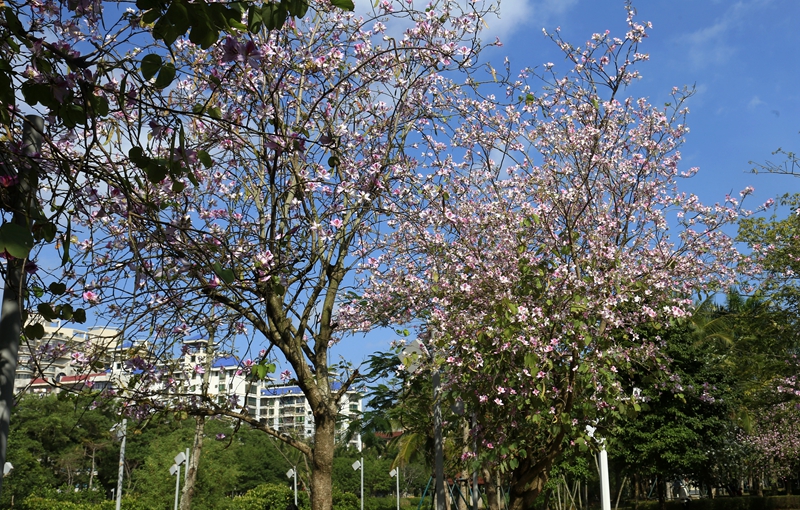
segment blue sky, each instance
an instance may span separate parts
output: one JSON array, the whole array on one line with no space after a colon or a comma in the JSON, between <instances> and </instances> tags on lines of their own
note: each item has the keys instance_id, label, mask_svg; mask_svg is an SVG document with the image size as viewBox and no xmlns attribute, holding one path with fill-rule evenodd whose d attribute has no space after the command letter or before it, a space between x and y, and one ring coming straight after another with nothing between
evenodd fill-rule
<instances>
[{"instance_id":1,"label":"blue sky","mask_svg":"<svg viewBox=\"0 0 800 510\"><path fill-rule=\"evenodd\" d=\"M800 181L790 177L747 173L752 166L749 161L766 161L779 146L787 150L800 149L800 69L797 58L800 53L800 3L795 0L643 0L633 3L640 21L652 21L653 27L639 51L650 54L650 61L641 65L642 79L628 88L629 95L647 97L655 104L664 103L672 86L696 86L696 94L688 103L691 112L687 123L691 130L682 152L685 167L697 166L701 170L698 176L685 182L686 190L697 193L705 201L713 202L724 198L725 193L739 191L749 184L757 188L751 208L771 197L800 188ZM592 33L607 30L621 36L626 31L624 2L620 0L502 0L501 19L489 26L499 31L504 47L494 51L509 57L514 67L564 61L555 45L542 35L541 29L560 27L563 38L575 44L582 44Z\"/></svg>"},{"instance_id":2,"label":"blue sky","mask_svg":"<svg viewBox=\"0 0 800 510\"><path fill-rule=\"evenodd\" d=\"M642 0L634 3L638 21L652 21L653 27L639 50L650 54L650 60L638 67L644 77L630 86L626 95L647 97L654 105L668 101L671 87L695 86L697 93L687 102L691 112L687 121L691 131L682 150L684 168L699 167L700 171L695 177L681 182L683 190L697 194L706 203L722 202L727 193L736 194L748 185L756 189L744 206L753 209L767 200L788 192L800 191L800 179L785 176L750 173L751 162L781 161L770 154L778 148L800 151L800 29L800 0ZM542 34L542 28L553 29L559 26L564 40L580 46L594 33L610 30L612 35L624 36L626 14L623 0L502 0L500 20L488 20L491 34L501 37L504 46L493 50L487 56L497 67L507 55L513 69L553 62L565 72L569 69L557 47ZM388 348L389 341L398 337L390 331L376 331L365 337L346 338L332 352L357 364L374 351Z\"/></svg>"},{"instance_id":3,"label":"blue sky","mask_svg":"<svg viewBox=\"0 0 800 510\"><path fill-rule=\"evenodd\" d=\"M689 101L690 114L688 124L691 130L682 151L684 168L696 166L701 169L697 176L682 183L685 190L699 195L704 202L722 201L727 193L736 193L750 184L756 191L746 204L754 207L782 193L800 191L800 181L793 177L750 173L750 161L765 162L775 149L800 150L800 32L800 0L641 0L634 3L640 21L651 21L654 26L639 50L650 54L650 61L639 66L643 79L629 87L627 95L648 97L655 104L666 102L673 86L696 86L696 94ZM483 56L498 67L508 55L513 70L554 61L557 70L567 71L568 67L557 47L541 33L543 27L549 30L560 27L563 38L579 46L594 33L610 30L613 35L622 36L626 30L624 0L501 0L501 19L487 19L491 36L498 35L505 44ZM396 335L390 330L346 339L332 350L332 363L340 355L357 365L375 351L385 350Z\"/></svg>"}]
</instances>

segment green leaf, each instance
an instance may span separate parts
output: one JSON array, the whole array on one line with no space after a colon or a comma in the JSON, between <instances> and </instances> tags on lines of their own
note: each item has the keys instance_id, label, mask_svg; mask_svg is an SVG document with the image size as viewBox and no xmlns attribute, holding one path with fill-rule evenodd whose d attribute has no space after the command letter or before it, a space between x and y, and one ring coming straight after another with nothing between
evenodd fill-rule
<instances>
[{"instance_id":1,"label":"green leaf","mask_svg":"<svg viewBox=\"0 0 800 510\"><path fill-rule=\"evenodd\" d=\"M148 81L156 75L156 74L161 68L163 64L162 58L156 54L148 54L142 59L140 68L144 79Z\"/></svg>"},{"instance_id":2,"label":"green leaf","mask_svg":"<svg viewBox=\"0 0 800 510\"><path fill-rule=\"evenodd\" d=\"M75 309L73 315L72 320L75 322L80 323L82 324L86 322L86 311L83 309Z\"/></svg>"},{"instance_id":3,"label":"green leaf","mask_svg":"<svg viewBox=\"0 0 800 510\"><path fill-rule=\"evenodd\" d=\"M142 22L146 25L152 24L158 20L161 15L161 10L152 9L145 12L142 16Z\"/></svg>"},{"instance_id":4,"label":"green leaf","mask_svg":"<svg viewBox=\"0 0 800 510\"><path fill-rule=\"evenodd\" d=\"M14 11L11 7L7 7L3 10L8 29L15 35L20 38L24 37L26 33L21 23L17 17Z\"/></svg>"},{"instance_id":5,"label":"green leaf","mask_svg":"<svg viewBox=\"0 0 800 510\"><path fill-rule=\"evenodd\" d=\"M34 241L32 233L26 227L12 223L5 223L0 228L0 250L4 250L17 259L23 259L27 257L34 245Z\"/></svg>"},{"instance_id":6,"label":"green leaf","mask_svg":"<svg viewBox=\"0 0 800 510\"><path fill-rule=\"evenodd\" d=\"M262 14L261 9L256 8L255 4L251 4L248 11L248 30L252 33L259 33L262 23Z\"/></svg>"},{"instance_id":7,"label":"green leaf","mask_svg":"<svg viewBox=\"0 0 800 510\"><path fill-rule=\"evenodd\" d=\"M60 307L59 314L59 316L64 320L68 320L72 319L73 315L73 310L72 306L68 304L65 304Z\"/></svg>"},{"instance_id":8,"label":"green leaf","mask_svg":"<svg viewBox=\"0 0 800 510\"><path fill-rule=\"evenodd\" d=\"M162 89L170 85L174 79L176 74L176 70L173 63L167 63L162 66L160 70L153 86L158 89Z\"/></svg>"},{"instance_id":9,"label":"green leaf","mask_svg":"<svg viewBox=\"0 0 800 510\"><path fill-rule=\"evenodd\" d=\"M45 333L44 329L43 324L39 323L34 323L36 324L31 324L25 327L24 330L25 336L29 339L39 339L43 338Z\"/></svg>"},{"instance_id":10,"label":"green leaf","mask_svg":"<svg viewBox=\"0 0 800 510\"><path fill-rule=\"evenodd\" d=\"M334 6L342 9L346 11L354 11L355 6L352 0L332 0L331 3Z\"/></svg>"},{"instance_id":11,"label":"green leaf","mask_svg":"<svg viewBox=\"0 0 800 510\"><path fill-rule=\"evenodd\" d=\"M235 279L235 275L232 269L228 268L223 268L218 262L214 262L212 266L215 273L222 281L228 284L232 283Z\"/></svg>"},{"instance_id":12,"label":"green leaf","mask_svg":"<svg viewBox=\"0 0 800 510\"><path fill-rule=\"evenodd\" d=\"M144 155L144 151L142 147L135 146L128 150L128 154L129 158L133 164L140 168L146 167L149 163L149 158Z\"/></svg>"},{"instance_id":13,"label":"green leaf","mask_svg":"<svg viewBox=\"0 0 800 510\"><path fill-rule=\"evenodd\" d=\"M33 106L40 103L46 106L52 104L53 100L53 94L48 85L35 83L28 81L21 84L21 90L23 97L28 104Z\"/></svg>"},{"instance_id":14,"label":"green leaf","mask_svg":"<svg viewBox=\"0 0 800 510\"><path fill-rule=\"evenodd\" d=\"M214 107L207 110L207 114L212 118L217 119L221 119L222 113L221 109L218 107Z\"/></svg>"},{"instance_id":15,"label":"green leaf","mask_svg":"<svg viewBox=\"0 0 800 510\"><path fill-rule=\"evenodd\" d=\"M219 37L219 32L208 25L194 25L191 30L189 36L190 41L205 50L209 48L216 43Z\"/></svg>"},{"instance_id":16,"label":"green leaf","mask_svg":"<svg viewBox=\"0 0 800 510\"><path fill-rule=\"evenodd\" d=\"M164 166L152 160L145 170L149 181L153 183L159 183L163 181L166 177L168 173L168 169Z\"/></svg>"},{"instance_id":17,"label":"green leaf","mask_svg":"<svg viewBox=\"0 0 800 510\"><path fill-rule=\"evenodd\" d=\"M108 115L109 111L109 102L105 97L101 96L93 95L91 98L91 103L94 111L97 116L104 117Z\"/></svg>"},{"instance_id":18,"label":"green leaf","mask_svg":"<svg viewBox=\"0 0 800 510\"><path fill-rule=\"evenodd\" d=\"M265 3L262 8L262 19L267 30L276 30L282 28L288 15L288 12L286 8L283 4L271 3Z\"/></svg>"},{"instance_id":19,"label":"green leaf","mask_svg":"<svg viewBox=\"0 0 800 510\"><path fill-rule=\"evenodd\" d=\"M56 225L51 222L46 222L44 223L39 223L35 224L33 229L34 231L36 240L44 240L49 243L53 241L57 233L57 229Z\"/></svg>"},{"instance_id":20,"label":"green leaf","mask_svg":"<svg viewBox=\"0 0 800 510\"><path fill-rule=\"evenodd\" d=\"M66 230L65 234L63 238L63 248L62 261L61 259L62 266L66 266L67 262L71 259L70 258L71 230L72 222L67 222Z\"/></svg>"},{"instance_id":21,"label":"green leaf","mask_svg":"<svg viewBox=\"0 0 800 510\"><path fill-rule=\"evenodd\" d=\"M289 15L294 17L301 18L305 15L309 8L307 0L282 0L281 3L285 5L288 11Z\"/></svg>"},{"instance_id":22,"label":"green leaf","mask_svg":"<svg viewBox=\"0 0 800 510\"><path fill-rule=\"evenodd\" d=\"M55 295L62 295L66 292L67 288L64 283L54 282L50 284L48 288L51 293Z\"/></svg>"},{"instance_id":23,"label":"green leaf","mask_svg":"<svg viewBox=\"0 0 800 510\"><path fill-rule=\"evenodd\" d=\"M40 303L37 307L38 312L44 319L48 321L52 321L57 318L57 314L53 309L51 304L47 303Z\"/></svg>"},{"instance_id":24,"label":"green leaf","mask_svg":"<svg viewBox=\"0 0 800 510\"><path fill-rule=\"evenodd\" d=\"M204 150L197 151L197 157L199 161L203 164L205 168L210 168L213 166L213 162L208 152Z\"/></svg>"}]
</instances>

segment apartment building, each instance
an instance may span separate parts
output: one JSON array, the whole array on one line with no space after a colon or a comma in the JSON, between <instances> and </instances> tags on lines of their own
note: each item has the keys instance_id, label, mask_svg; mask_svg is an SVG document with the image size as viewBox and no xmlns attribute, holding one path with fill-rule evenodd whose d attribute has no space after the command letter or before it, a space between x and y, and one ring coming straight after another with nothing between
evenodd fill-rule
<instances>
[{"instance_id":1,"label":"apartment building","mask_svg":"<svg viewBox=\"0 0 800 510\"><path fill-rule=\"evenodd\" d=\"M141 374L142 370L131 363L131 356L152 357L148 342L123 340L118 330L99 327L80 330L57 323L42 323L45 331L44 338L21 345L19 362L15 384L15 393L46 394L60 390L59 386L74 389L90 388L98 389L127 387L131 378ZM202 337L192 337L185 340L178 355L157 363L170 377L183 395L200 394L203 390L203 383L207 381L207 394L221 403L226 401L237 407L242 406L260 420L276 430L310 438L314 432L313 416L309 404L298 386L290 384L278 384L272 379L254 381L248 377L249 360L243 360L232 354L210 357L209 340ZM348 391L343 397L340 410L340 422L337 426L343 435L352 420L358 417L363 410L363 398L355 391ZM85 353L90 353L93 363L87 363ZM332 387L335 392L342 387L337 381Z\"/></svg>"}]
</instances>

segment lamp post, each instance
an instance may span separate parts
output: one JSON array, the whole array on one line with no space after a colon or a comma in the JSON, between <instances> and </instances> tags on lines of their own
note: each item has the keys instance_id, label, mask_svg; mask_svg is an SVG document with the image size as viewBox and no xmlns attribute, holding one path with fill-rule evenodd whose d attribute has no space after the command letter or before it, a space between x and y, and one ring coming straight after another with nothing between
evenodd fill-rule
<instances>
[{"instance_id":1,"label":"lamp post","mask_svg":"<svg viewBox=\"0 0 800 510\"><path fill-rule=\"evenodd\" d=\"M170 468L170 475L176 476L176 484L174 502L174 510L178 510L179 497L180 485L180 467L186 460L186 456L184 452L181 452L174 457L174 464Z\"/></svg>"},{"instance_id":2,"label":"lamp post","mask_svg":"<svg viewBox=\"0 0 800 510\"><path fill-rule=\"evenodd\" d=\"M601 447L599 464L600 466L601 490L601 510L610 510L610 489L608 463L608 458L604 438L598 438L597 440ZM594 434L597 428L589 425L585 427L590 438L594 438Z\"/></svg>"},{"instance_id":3,"label":"lamp post","mask_svg":"<svg viewBox=\"0 0 800 510\"><path fill-rule=\"evenodd\" d=\"M396 498L397 510L400 510L400 503L399 480L399 468L395 468L390 471L390 477L392 477L396 478Z\"/></svg>"},{"instance_id":4,"label":"lamp post","mask_svg":"<svg viewBox=\"0 0 800 510\"><path fill-rule=\"evenodd\" d=\"M121 424L114 425L111 429L112 433L116 432L116 436L120 441L120 452L117 485L115 495L116 502L115 505L116 510L120 510L121 504L122 487L124 472L124 464L127 429L127 419L123 418Z\"/></svg>"},{"instance_id":5,"label":"lamp post","mask_svg":"<svg viewBox=\"0 0 800 510\"><path fill-rule=\"evenodd\" d=\"M294 501L295 508L297 508L298 503L297 482L297 478L296 467L291 468L286 474L287 478L293 478Z\"/></svg>"},{"instance_id":6,"label":"lamp post","mask_svg":"<svg viewBox=\"0 0 800 510\"><path fill-rule=\"evenodd\" d=\"M356 460L352 465L353 470L360 470L361 484L361 504L360 508L363 510L364 508L364 497L363 468L363 456L360 460Z\"/></svg>"}]
</instances>

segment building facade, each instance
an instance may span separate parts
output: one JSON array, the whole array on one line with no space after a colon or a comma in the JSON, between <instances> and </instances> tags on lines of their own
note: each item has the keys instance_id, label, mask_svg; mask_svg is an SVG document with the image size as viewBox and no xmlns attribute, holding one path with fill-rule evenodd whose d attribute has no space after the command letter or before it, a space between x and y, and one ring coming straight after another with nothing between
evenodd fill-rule
<instances>
[{"instance_id":1,"label":"building facade","mask_svg":"<svg viewBox=\"0 0 800 510\"><path fill-rule=\"evenodd\" d=\"M43 395L58 391L90 388L95 390L128 388L131 380L142 375L144 370L138 363L132 363L131 358L154 358L147 342L123 340L119 331L109 328L90 328L83 330L66 327L59 323L41 322L45 331L44 338L21 345L15 384L15 394L30 393ZM314 423L310 406L299 387L292 384L277 384L274 379L256 380L248 376L251 360L242 360L233 355L210 357L208 340L200 336L184 340L180 354L148 364L164 373L173 391L163 391L173 399L202 394L205 383L207 395L221 404L226 403L237 409L244 409L275 430L306 439L314 435ZM355 391L347 391L343 396L340 408L340 422L337 426L343 439L348 425L363 412L363 398ZM331 389L337 392L341 387L341 383L334 383Z\"/></svg>"}]
</instances>

